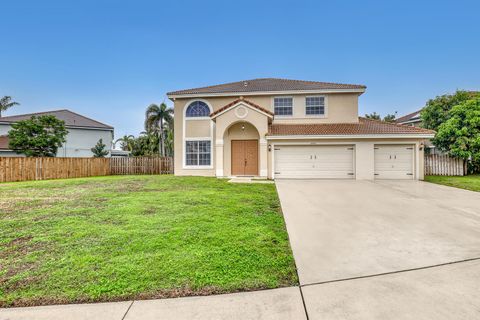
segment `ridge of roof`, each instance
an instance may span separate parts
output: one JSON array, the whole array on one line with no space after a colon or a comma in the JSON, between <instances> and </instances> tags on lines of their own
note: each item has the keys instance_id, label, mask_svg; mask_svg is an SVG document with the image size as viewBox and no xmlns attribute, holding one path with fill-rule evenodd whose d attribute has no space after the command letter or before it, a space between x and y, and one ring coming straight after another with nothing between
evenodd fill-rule
<instances>
[{"instance_id":1,"label":"ridge of roof","mask_svg":"<svg viewBox=\"0 0 480 320\"><path fill-rule=\"evenodd\" d=\"M343 89L347 90L360 89L366 89L365 85L339 83L304 80L277 78L258 78L254 79L244 80L214 85L199 87L168 92L166 96L177 95L183 95L225 93L257 92L268 91L302 91L311 90L334 89Z\"/></svg>"},{"instance_id":2,"label":"ridge of roof","mask_svg":"<svg viewBox=\"0 0 480 320\"><path fill-rule=\"evenodd\" d=\"M43 111L30 113L22 114L0 117L0 122L10 122L8 123L24 120L20 118L30 117L40 115L55 115L63 112L71 114L77 117L83 118L96 124L99 126L76 124L70 124L66 123L65 126L70 126L90 128L102 128L115 129L111 126L106 124L85 116L70 110L66 109L56 109L58 110Z\"/></svg>"}]
</instances>

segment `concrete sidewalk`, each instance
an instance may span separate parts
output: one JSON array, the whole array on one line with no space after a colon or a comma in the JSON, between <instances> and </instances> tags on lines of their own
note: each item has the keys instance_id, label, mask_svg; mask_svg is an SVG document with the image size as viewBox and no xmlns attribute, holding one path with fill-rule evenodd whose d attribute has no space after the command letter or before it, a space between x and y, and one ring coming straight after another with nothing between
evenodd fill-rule
<instances>
[{"instance_id":1,"label":"concrete sidewalk","mask_svg":"<svg viewBox=\"0 0 480 320\"><path fill-rule=\"evenodd\" d=\"M241 320L256 319L301 320L306 318L299 287L290 287L278 289L209 296L168 299L89 304L49 306L22 308L0 309L0 320L140 320L155 320L160 319L164 320L223 319L237 319Z\"/></svg>"}]
</instances>

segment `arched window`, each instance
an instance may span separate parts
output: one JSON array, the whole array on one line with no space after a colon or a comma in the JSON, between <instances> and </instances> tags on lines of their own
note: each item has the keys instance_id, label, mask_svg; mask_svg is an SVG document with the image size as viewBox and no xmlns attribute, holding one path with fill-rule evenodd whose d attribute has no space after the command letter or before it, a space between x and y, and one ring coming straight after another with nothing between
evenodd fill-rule
<instances>
[{"instance_id":1,"label":"arched window","mask_svg":"<svg viewBox=\"0 0 480 320\"><path fill-rule=\"evenodd\" d=\"M210 113L210 110L208 106L205 102L201 101L193 101L187 108L186 113L186 117L208 117Z\"/></svg>"}]
</instances>

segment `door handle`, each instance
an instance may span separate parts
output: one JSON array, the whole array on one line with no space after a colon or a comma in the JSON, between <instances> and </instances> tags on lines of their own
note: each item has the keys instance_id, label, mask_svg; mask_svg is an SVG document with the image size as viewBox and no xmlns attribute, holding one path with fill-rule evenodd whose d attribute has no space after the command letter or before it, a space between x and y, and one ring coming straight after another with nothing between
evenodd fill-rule
<instances>
[{"instance_id":1,"label":"door handle","mask_svg":"<svg viewBox=\"0 0 480 320\"><path fill-rule=\"evenodd\" d=\"M244 160L244 164L246 167L247 163L247 159Z\"/></svg>"}]
</instances>

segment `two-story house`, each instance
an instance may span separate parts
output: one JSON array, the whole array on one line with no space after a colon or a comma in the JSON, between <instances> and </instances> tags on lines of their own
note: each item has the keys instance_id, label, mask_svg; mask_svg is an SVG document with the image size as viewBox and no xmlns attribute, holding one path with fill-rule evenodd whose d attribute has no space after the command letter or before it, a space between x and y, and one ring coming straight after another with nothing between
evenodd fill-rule
<instances>
[{"instance_id":1,"label":"two-story house","mask_svg":"<svg viewBox=\"0 0 480 320\"><path fill-rule=\"evenodd\" d=\"M29 119L33 116L52 115L65 122L65 126L68 132L65 143L57 150L57 157L93 157L92 149L101 138L107 150L111 150L114 133L114 128L110 126L69 110L56 110L36 113L16 115L0 117L0 158L5 156L14 157L22 156L22 154L18 154L14 151L9 149L9 142L8 133L11 129L11 125L16 122Z\"/></svg>"},{"instance_id":2,"label":"two-story house","mask_svg":"<svg viewBox=\"0 0 480 320\"><path fill-rule=\"evenodd\" d=\"M433 132L425 129L365 119L358 116L358 99L366 90L365 85L357 85L267 78L249 80L171 92L166 95L174 102L175 120L175 174L225 177L238 176L255 176L274 179L283 178L374 179L423 179L423 140L433 137Z\"/></svg>"}]
</instances>

